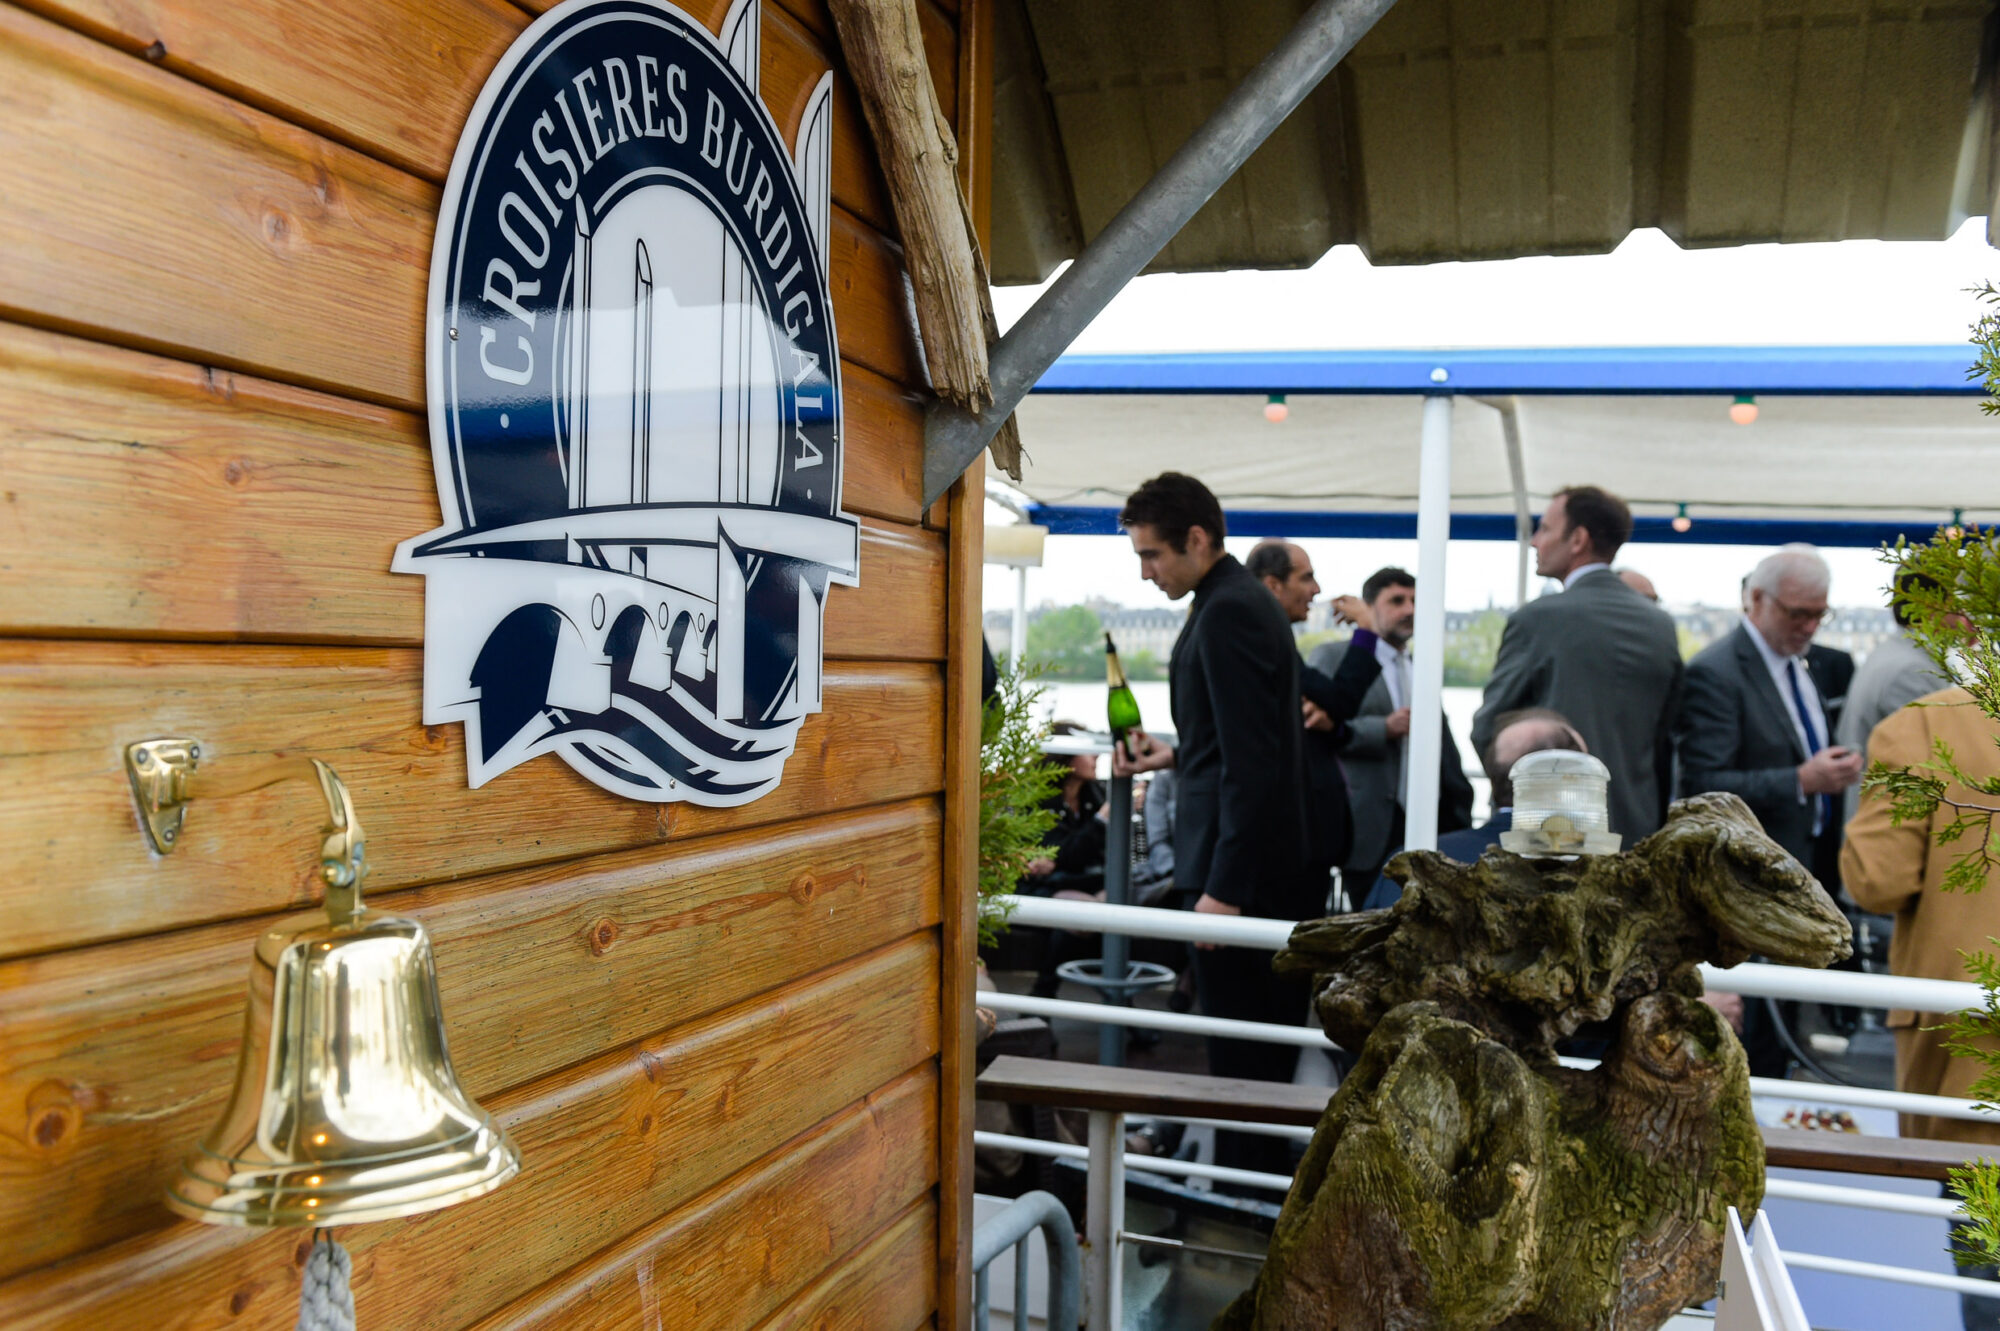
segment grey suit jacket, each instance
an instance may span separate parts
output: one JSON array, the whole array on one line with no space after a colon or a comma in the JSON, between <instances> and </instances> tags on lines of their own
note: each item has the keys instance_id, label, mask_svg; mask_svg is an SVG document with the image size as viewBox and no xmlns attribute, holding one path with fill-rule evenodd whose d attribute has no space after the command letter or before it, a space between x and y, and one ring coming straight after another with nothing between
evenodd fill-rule
<instances>
[{"instance_id":1,"label":"grey suit jacket","mask_svg":"<svg viewBox=\"0 0 2000 1331\"><path fill-rule=\"evenodd\" d=\"M1855 672L1836 734L1837 742L1866 758L1869 737L1877 724L1911 702L1951 685L1931 659L1899 630L1876 646ZM1859 786L1845 792L1844 819L1852 819L1858 810Z\"/></svg>"},{"instance_id":2,"label":"grey suit jacket","mask_svg":"<svg viewBox=\"0 0 2000 1331\"><path fill-rule=\"evenodd\" d=\"M1376 871L1401 840L1393 821L1400 804L1405 741L1388 737L1385 720L1393 709L1387 680L1378 676L1364 697L1359 712L1349 723L1336 748L1346 775L1353 820L1353 841L1343 867L1349 871ZM1439 830L1446 833L1470 827L1473 790L1464 773L1462 759L1446 717L1440 759ZM1328 675L1334 675L1344 658L1348 642L1324 643L1312 651L1308 664Z\"/></svg>"},{"instance_id":3,"label":"grey suit jacket","mask_svg":"<svg viewBox=\"0 0 2000 1331\"><path fill-rule=\"evenodd\" d=\"M1529 602L1510 616L1472 733L1475 750L1483 755L1492 741L1498 716L1530 705L1554 708L1568 719L1611 773L1608 819L1627 847L1662 826L1672 780L1673 726L1684 675L1675 626L1667 614L1629 588L1608 568L1584 575L1567 591Z\"/></svg>"},{"instance_id":4,"label":"grey suit jacket","mask_svg":"<svg viewBox=\"0 0 2000 1331\"><path fill-rule=\"evenodd\" d=\"M1819 872L1812 829L1816 797L1800 798L1797 768L1808 759L1789 710L1745 623L1703 650L1689 664L1678 732L1681 796L1723 790L1743 798L1769 835L1809 869ZM1838 839L1837 824L1823 830Z\"/></svg>"}]
</instances>

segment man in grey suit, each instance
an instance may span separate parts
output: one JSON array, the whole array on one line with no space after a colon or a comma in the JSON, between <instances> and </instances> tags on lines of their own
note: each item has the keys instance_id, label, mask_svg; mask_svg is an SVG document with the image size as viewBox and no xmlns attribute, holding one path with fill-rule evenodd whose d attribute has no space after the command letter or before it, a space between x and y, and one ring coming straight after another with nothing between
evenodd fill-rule
<instances>
[{"instance_id":1,"label":"man in grey suit","mask_svg":"<svg viewBox=\"0 0 2000 1331\"><path fill-rule=\"evenodd\" d=\"M1411 672L1407 650L1414 626L1415 578L1402 568L1384 567L1365 580L1361 595L1371 614L1376 636L1374 650L1383 670L1362 701L1359 713L1333 741L1346 773L1353 839L1343 863L1343 878L1358 899L1374 883L1391 851L1404 845L1407 785L1404 758L1410 725ZM1473 792L1447 718L1442 738L1438 800L1438 832L1449 833L1471 827ZM1325 643L1312 652L1309 664L1330 677L1337 671L1350 643Z\"/></svg>"},{"instance_id":2,"label":"man in grey suit","mask_svg":"<svg viewBox=\"0 0 2000 1331\"><path fill-rule=\"evenodd\" d=\"M1906 597L1915 589L1936 590L1933 580L1919 573L1900 573L1890 605L1896 626L1894 633L1876 645L1856 671L1846 691L1848 700L1834 728L1838 744L1854 752L1866 768L1868 739L1877 724L1913 701L1951 685L1929 656L1903 633L1911 619ZM1846 790L1843 822L1851 820L1858 808L1858 785Z\"/></svg>"},{"instance_id":3,"label":"man in grey suit","mask_svg":"<svg viewBox=\"0 0 2000 1331\"><path fill-rule=\"evenodd\" d=\"M1610 773L1609 824L1630 845L1663 825L1671 783L1673 723L1684 675L1674 624L1668 615L1625 584L1609 565L1632 531L1631 512L1622 500L1594 486L1567 487L1553 495L1532 536L1540 576L1563 580L1564 592L1527 603L1509 618L1472 732L1475 751L1487 752L1499 717L1529 707L1551 708L1566 716Z\"/></svg>"}]
</instances>

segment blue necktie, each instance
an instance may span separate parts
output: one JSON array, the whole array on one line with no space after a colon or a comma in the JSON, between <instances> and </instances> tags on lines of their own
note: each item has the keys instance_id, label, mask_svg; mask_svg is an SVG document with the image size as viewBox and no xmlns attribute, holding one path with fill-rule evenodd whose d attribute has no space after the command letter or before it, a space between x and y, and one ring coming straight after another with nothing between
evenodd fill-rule
<instances>
[{"instance_id":1,"label":"blue necktie","mask_svg":"<svg viewBox=\"0 0 2000 1331\"><path fill-rule=\"evenodd\" d=\"M1815 729L1800 683L1795 659L1787 657L1786 664L1787 676L1798 715L1807 740L1810 756L1817 753L1824 747ZM1822 830L1832 823L1832 795L1822 795L1818 797L1819 809L1816 831Z\"/></svg>"}]
</instances>

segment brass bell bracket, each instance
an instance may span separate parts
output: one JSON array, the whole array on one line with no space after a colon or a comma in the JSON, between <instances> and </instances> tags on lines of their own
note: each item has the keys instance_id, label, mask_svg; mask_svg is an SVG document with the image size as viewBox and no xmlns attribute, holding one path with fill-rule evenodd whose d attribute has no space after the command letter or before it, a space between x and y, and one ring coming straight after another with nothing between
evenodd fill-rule
<instances>
[{"instance_id":1,"label":"brass bell bracket","mask_svg":"<svg viewBox=\"0 0 2000 1331\"><path fill-rule=\"evenodd\" d=\"M182 839L188 804L197 798L212 799L242 794L294 778L311 778L319 787L329 813L320 851L320 875L326 889L326 910L335 922L344 922L361 912L360 886L366 871L365 838L349 791L331 767L316 758L285 758L234 773L197 773L203 752L199 741L182 737L159 737L126 745L124 764L150 846L160 855L170 854Z\"/></svg>"}]
</instances>

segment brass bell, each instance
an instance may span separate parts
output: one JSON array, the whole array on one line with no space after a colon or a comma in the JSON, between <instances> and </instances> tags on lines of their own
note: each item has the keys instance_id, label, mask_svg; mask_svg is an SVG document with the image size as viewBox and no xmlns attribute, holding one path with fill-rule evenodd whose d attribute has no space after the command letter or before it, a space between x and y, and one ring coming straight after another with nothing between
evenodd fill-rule
<instances>
[{"instance_id":1,"label":"brass bell","mask_svg":"<svg viewBox=\"0 0 2000 1331\"><path fill-rule=\"evenodd\" d=\"M519 1151L487 1114L461 1091L450 1063L429 938L418 920L368 912L360 899L365 841L346 788L327 765L309 759L331 814L321 857L326 909L288 917L259 938L251 970L246 1021L234 1092L222 1117L184 1162L165 1199L171 1211L193 1220L241 1226L344 1225L404 1216L475 1198L507 1182L520 1169ZM267 769L232 788L245 790L291 773ZM169 793L187 802L185 771ZM149 741L153 766L162 761L161 741ZM132 755L128 750L128 771L142 771Z\"/></svg>"}]
</instances>

